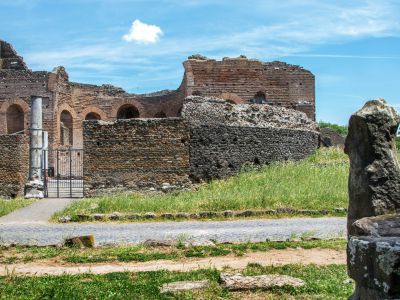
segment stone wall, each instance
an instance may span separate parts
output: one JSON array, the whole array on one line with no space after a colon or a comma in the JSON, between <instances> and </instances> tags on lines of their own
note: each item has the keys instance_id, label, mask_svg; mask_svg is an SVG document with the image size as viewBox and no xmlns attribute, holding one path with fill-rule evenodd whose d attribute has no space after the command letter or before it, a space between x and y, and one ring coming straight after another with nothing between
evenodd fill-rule
<instances>
[{"instance_id":1,"label":"stone wall","mask_svg":"<svg viewBox=\"0 0 400 300\"><path fill-rule=\"evenodd\" d=\"M202 125L191 128L190 154L190 171L191 177L195 182L203 179L222 178L237 173L246 164L264 165L275 161L294 160L303 159L314 152L318 144L318 133L313 131L266 127L266 128L251 127L215 126Z\"/></svg>"},{"instance_id":2,"label":"stone wall","mask_svg":"<svg viewBox=\"0 0 400 300\"><path fill-rule=\"evenodd\" d=\"M141 119L121 120L113 122L89 121L84 121L84 170L85 192L86 196L117 190L133 190L143 188L159 188L165 183L177 186L183 186L189 183L188 179L189 165L189 134L187 123L182 119L174 118L166 119Z\"/></svg>"},{"instance_id":3,"label":"stone wall","mask_svg":"<svg viewBox=\"0 0 400 300\"><path fill-rule=\"evenodd\" d=\"M318 145L319 134L316 130L316 124L303 113L299 111L266 105L250 104L233 105L221 99L210 97L191 96L185 99L182 115L190 123L190 170L191 178L195 181L214 178L222 178L237 173L246 164L264 165L275 161L303 159L314 152Z\"/></svg>"},{"instance_id":4,"label":"stone wall","mask_svg":"<svg viewBox=\"0 0 400 300\"><path fill-rule=\"evenodd\" d=\"M24 190L24 186L27 181L29 160L29 138L25 135L0 135L0 197L12 198L23 196Z\"/></svg>"}]
</instances>

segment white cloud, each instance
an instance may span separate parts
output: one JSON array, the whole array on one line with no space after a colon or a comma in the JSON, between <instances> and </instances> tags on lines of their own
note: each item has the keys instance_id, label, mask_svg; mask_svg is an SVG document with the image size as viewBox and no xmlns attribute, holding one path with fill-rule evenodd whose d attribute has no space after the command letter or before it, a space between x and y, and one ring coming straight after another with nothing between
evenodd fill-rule
<instances>
[{"instance_id":1,"label":"white cloud","mask_svg":"<svg viewBox=\"0 0 400 300\"><path fill-rule=\"evenodd\" d=\"M160 37L163 33L160 27L153 25L146 24L137 19L133 22L131 27L128 33L123 36L123 40L127 41L128 42L134 42L146 44L155 43L159 40Z\"/></svg>"}]
</instances>

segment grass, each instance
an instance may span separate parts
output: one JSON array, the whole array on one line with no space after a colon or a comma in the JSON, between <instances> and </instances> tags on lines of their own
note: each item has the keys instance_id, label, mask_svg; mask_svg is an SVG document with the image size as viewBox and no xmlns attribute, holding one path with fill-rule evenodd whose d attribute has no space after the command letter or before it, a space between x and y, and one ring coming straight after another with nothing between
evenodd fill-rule
<instances>
[{"instance_id":1,"label":"grass","mask_svg":"<svg viewBox=\"0 0 400 300\"><path fill-rule=\"evenodd\" d=\"M0 217L8 214L12 212L13 211L26 206L36 201L32 199L27 199L17 198L15 199L0 199Z\"/></svg>"},{"instance_id":2,"label":"grass","mask_svg":"<svg viewBox=\"0 0 400 300\"><path fill-rule=\"evenodd\" d=\"M345 265L333 265L321 267L315 266L289 265L277 267L263 267L253 263L244 270L244 274L249 275L274 274L283 274L292 276L302 279L306 282L306 286L299 288L282 287L264 291L260 290L251 292L229 292L221 287L218 283L220 272L214 269L205 269L188 272L178 272L164 271L133 273L113 273L105 275L98 275L88 274L72 276L68 275L35 277L19 277L11 275L4 277L0 277L0 299L73 299L77 300L82 299L346 299L351 293L353 289L353 284L344 284L343 282L348 279ZM211 287L203 291L191 292L193 291L177 294L160 294L160 287L165 283L185 280L208 280Z\"/></svg>"},{"instance_id":3,"label":"grass","mask_svg":"<svg viewBox=\"0 0 400 300\"><path fill-rule=\"evenodd\" d=\"M0 248L0 264L23 263L44 260L50 260L60 262L81 264L82 263L126 262L137 261L143 262L164 259L174 260L175 259L182 259L190 257L210 257L232 255L241 256L248 252L264 252L276 249L282 250L289 248L295 249L300 247L304 249L311 249L316 248L325 249L344 250L346 246L346 239L338 239L336 240L285 241L283 242L270 241L255 243L223 244L215 244L215 246L196 246L184 247L180 242L175 246L169 247L147 248L141 245L135 246L130 246L102 247L90 249L43 247L22 247Z\"/></svg>"},{"instance_id":4,"label":"grass","mask_svg":"<svg viewBox=\"0 0 400 300\"><path fill-rule=\"evenodd\" d=\"M288 207L298 209L333 209L337 207L347 207L347 196L348 160L342 149L319 149L315 154L302 161L277 162L270 165L257 168L251 167L246 168L238 175L222 180L215 180L201 186L194 191L187 191L153 196L140 194L126 195L119 195L85 199L74 203L69 207L53 216L53 220L58 220L59 217L68 215L76 219L78 214L104 213L111 213L117 211L122 213L169 212L189 212L258 209L275 209Z\"/></svg>"}]
</instances>

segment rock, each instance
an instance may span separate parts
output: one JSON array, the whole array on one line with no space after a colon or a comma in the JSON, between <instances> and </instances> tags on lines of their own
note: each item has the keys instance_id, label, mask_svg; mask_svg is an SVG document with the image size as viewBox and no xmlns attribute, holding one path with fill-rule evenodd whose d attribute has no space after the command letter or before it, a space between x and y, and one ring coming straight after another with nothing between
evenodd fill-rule
<instances>
[{"instance_id":1,"label":"rock","mask_svg":"<svg viewBox=\"0 0 400 300\"><path fill-rule=\"evenodd\" d=\"M176 245L176 242L173 240L147 240L142 244L146 247L170 247Z\"/></svg>"},{"instance_id":2,"label":"rock","mask_svg":"<svg viewBox=\"0 0 400 300\"><path fill-rule=\"evenodd\" d=\"M95 244L95 240L93 235L89 235L87 236L81 236L69 238L65 240L64 245L70 247L89 248L94 248Z\"/></svg>"},{"instance_id":3,"label":"rock","mask_svg":"<svg viewBox=\"0 0 400 300\"><path fill-rule=\"evenodd\" d=\"M187 248L192 247L201 247L208 246L210 247L215 246L215 243L209 240L193 240L195 241L190 241L185 243L185 247Z\"/></svg>"},{"instance_id":4,"label":"rock","mask_svg":"<svg viewBox=\"0 0 400 300\"><path fill-rule=\"evenodd\" d=\"M79 221L88 221L90 218L91 217L87 214L78 214L77 217Z\"/></svg>"},{"instance_id":5,"label":"rock","mask_svg":"<svg viewBox=\"0 0 400 300\"><path fill-rule=\"evenodd\" d=\"M200 217L201 216L197 213L191 213L190 216L191 219L199 219Z\"/></svg>"},{"instance_id":6,"label":"rock","mask_svg":"<svg viewBox=\"0 0 400 300\"><path fill-rule=\"evenodd\" d=\"M334 212L339 213L343 213L347 212L347 208L334 208Z\"/></svg>"},{"instance_id":7,"label":"rock","mask_svg":"<svg viewBox=\"0 0 400 300\"><path fill-rule=\"evenodd\" d=\"M95 220L102 220L106 219L106 215L105 214L101 214L97 213L99 214L92 214L91 217L92 218Z\"/></svg>"},{"instance_id":8,"label":"rock","mask_svg":"<svg viewBox=\"0 0 400 300\"><path fill-rule=\"evenodd\" d=\"M233 211L229 210L225 210L227 211L223 211L223 213L224 217L229 218L229 217L233 217L234 214Z\"/></svg>"},{"instance_id":9,"label":"rock","mask_svg":"<svg viewBox=\"0 0 400 300\"><path fill-rule=\"evenodd\" d=\"M386 237L398 236L400 241L400 214L394 215L385 215L374 217L368 217L360 219L354 222L350 227L349 231L349 235L354 236Z\"/></svg>"},{"instance_id":10,"label":"rock","mask_svg":"<svg viewBox=\"0 0 400 300\"><path fill-rule=\"evenodd\" d=\"M340 134L335 130L331 128L321 128L320 131L320 139L319 141L320 147L338 147L343 148L345 143L345 137Z\"/></svg>"},{"instance_id":11,"label":"rock","mask_svg":"<svg viewBox=\"0 0 400 300\"><path fill-rule=\"evenodd\" d=\"M254 211L250 210L244 210L246 211L239 212L235 212L234 216L237 217L250 217L255 215Z\"/></svg>"},{"instance_id":12,"label":"rock","mask_svg":"<svg viewBox=\"0 0 400 300\"><path fill-rule=\"evenodd\" d=\"M163 284L162 289L161 287L160 293L175 293L185 291L191 291L205 289L209 287L210 286L208 281L207 280L203 280L201 281L185 281L169 283Z\"/></svg>"},{"instance_id":13,"label":"rock","mask_svg":"<svg viewBox=\"0 0 400 300\"><path fill-rule=\"evenodd\" d=\"M308 215L313 215L322 214L322 211L316 210L302 209L297 211L299 212L297 213Z\"/></svg>"},{"instance_id":14,"label":"rock","mask_svg":"<svg viewBox=\"0 0 400 300\"><path fill-rule=\"evenodd\" d=\"M297 212L297 210L292 208L286 207L288 208L279 208L275 211L277 211L277 213L282 214L293 214Z\"/></svg>"},{"instance_id":15,"label":"rock","mask_svg":"<svg viewBox=\"0 0 400 300\"><path fill-rule=\"evenodd\" d=\"M174 219L174 214L170 213L162 213L160 216L160 218L165 219Z\"/></svg>"},{"instance_id":16,"label":"rock","mask_svg":"<svg viewBox=\"0 0 400 300\"><path fill-rule=\"evenodd\" d=\"M219 215L215 212L211 211L206 211L204 212L199 212L199 217L202 218L212 218L217 216Z\"/></svg>"},{"instance_id":17,"label":"rock","mask_svg":"<svg viewBox=\"0 0 400 300\"><path fill-rule=\"evenodd\" d=\"M276 287L288 286L297 287L301 287L305 285L304 281L300 279L284 275L271 275L249 276L244 276L241 274L233 274L221 273L220 277L220 281L223 287L231 291L243 290L262 289L266 289Z\"/></svg>"},{"instance_id":18,"label":"rock","mask_svg":"<svg viewBox=\"0 0 400 300\"><path fill-rule=\"evenodd\" d=\"M112 220L119 220L123 218L123 214L118 212L114 212L108 217Z\"/></svg>"},{"instance_id":19,"label":"rock","mask_svg":"<svg viewBox=\"0 0 400 300\"><path fill-rule=\"evenodd\" d=\"M133 220L133 219L137 219L141 218L141 215L137 213L135 213L127 215L127 218Z\"/></svg>"},{"instance_id":20,"label":"rock","mask_svg":"<svg viewBox=\"0 0 400 300\"><path fill-rule=\"evenodd\" d=\"M345 144L345 152L349 155L350 161L349 192L348 229L357 219L390 213L400 208L400 167L398 163L395 142L396 133L400 119L395 109L389 106L383 99L368 101L362 109L352 115L349 122L349 132Z\"/></svg>"},{"instance_id":21,"label":"rock","mask_svg":"<svg viewBox=\"0 0 400 300\"><path fill-rule=\"evenodd\" d=\"M43 182L39 181L29 181L25 186L25 199L40 199L44 198L44 187Z\"/></svg>"},{"instance_id":22,"label":"rock","mask_svg":"<svg viewBox=\"0 0 400 300\"><path fill-rule=\"evenodd\" d=\"M146 219L152 219L156 218L156 214L153 212L147 212L142 216Z\"/></svg>"},{"instance_id":23,"label":"rock","mask_svg":"<svg viewBox=\"0 0 400 300\"><path fill-rule=\"evenodd\" d=\"M350 157L348 227L347 263L349 276L355 281L356 288L354 294L348 299L355 300L392 299L400 299L400 214L393 214L400 209L400 171L396 154L395 137L400 119L396 111L383 100L374 100L366 103L360 111L352 115L350 122L349 133L346 140L345 151Z\"/></svg>"},{"instance_id":24,"label":"rock","mask_svg":"<svg viewBox=\"0 0 400 300\"><path fill-rule=\"evenodd\" d=\"M174 216L177 218L184 218L186 219L190 217L190 214L188 213L178 213Z\"/></svg>"},{"instance_id":25,"label":"rock","mask_svg":"<svg viewBox=\"0 0 400 300\"><path fill-rule=\"evenodd\" d=\"M349 238L347 250L348 254L348 269L349 276L355 280L356 284L356 289L354 293L349 299L354 300L393 299L400 299L400 236L379 238L375 237L359 237L353 236Z\"/></svg>"},{"instance_id":26,"label":"rock","mask_svg":"<svg viewBox=\"0 0 400 300\"><path fill-rule=\"evenodd\" d=\"M60 218L59 217L59 222L62 223L66 223L71 222L72 219L71 216L64 216Z\"/></svg>"}]
</instances>

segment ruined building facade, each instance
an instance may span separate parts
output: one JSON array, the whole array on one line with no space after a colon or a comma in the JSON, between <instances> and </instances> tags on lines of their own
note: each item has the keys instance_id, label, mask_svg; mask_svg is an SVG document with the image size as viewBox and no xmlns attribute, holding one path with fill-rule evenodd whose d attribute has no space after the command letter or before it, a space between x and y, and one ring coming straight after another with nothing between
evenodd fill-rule
<instances>
[{"instance_id":1,"label":"ruined building facade","mask_svg":"<svg viewBox=\"0 0 400 300\"><path fill-rule=\"evenodd\" d=\"M0 40L0 134L27 133L29 122L29 96L36 95L43 97L44 105L44 130L49 133L49 144L51 148L69 147L82 148L83 144L82 124L84 120L98 120L113 121L118 119L141 118L160 118L180 116L184 99L191 95L219 97L233 104L254 103L267 104L304 111L310 119L315 119L315 101L314 74L300 67L280 62L265 63L241 57L233 59L226 58L221 61L212 60L198 55L189 57L184 63L184 76L180 87L173 91L168 90L149 94L130 94L119 88L109 85L100 86L70 82L67 73L63 67L56 68L51 72L31 71L9 43Z\"/></svg>"}]
</instances>

